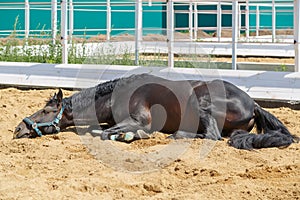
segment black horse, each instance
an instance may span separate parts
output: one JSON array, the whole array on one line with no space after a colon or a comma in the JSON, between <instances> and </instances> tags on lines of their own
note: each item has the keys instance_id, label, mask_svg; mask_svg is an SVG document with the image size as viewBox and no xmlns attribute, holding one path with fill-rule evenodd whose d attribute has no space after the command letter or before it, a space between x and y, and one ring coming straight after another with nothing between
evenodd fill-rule
<instances>
[{"instance_id":1,"label":"black horse","mask_svg":"<svg viewBox=\"0 0 300 200\"><path fill-rule=\"evenodd\" d=\"M94 87L82 90L69 97L64 98L61 90L48 101L43 109L24 119L15 129L14 138L32 138L46 134L53 134L70 126L106 124L105 128L98 135L104 140L113 140L129 142L139 139L148 137L147 133L158 131L171 134L171 138L206 138L218 140L224 137L230 137L228 144L239 149L247 149L273 147L285 147L300 139L296 136L292 135L284 125L274 116L260 107L244 92L231 83L221 80L215 80L207 82L191 80L185 81L173 81L147 74L140 74L105 82ZM255 125L259 134L249 133Z\"/></svg>"}]
</instances>

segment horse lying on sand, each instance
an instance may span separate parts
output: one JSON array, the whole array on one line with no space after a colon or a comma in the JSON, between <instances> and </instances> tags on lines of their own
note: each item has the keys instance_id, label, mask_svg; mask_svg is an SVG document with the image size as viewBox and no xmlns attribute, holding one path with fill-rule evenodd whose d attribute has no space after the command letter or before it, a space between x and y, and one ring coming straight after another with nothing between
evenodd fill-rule
<instances>
[{"instance_id":1,"label":"horse lying on sand","mask_svg":"<svg viewBox=\"0 0 300 200\"><path fill-rule=\"evenodd\" d=\"M149 137L146 133L157 131L170 134L173 139L183 138L206 138L219 141L222 137L230 137L228 144L236 148L245 149L276 147L285 147L300 140L297 136L291 134L285 126L275 116L263 109L250 98L247 94L231 83L221 80L215 80L207 82L193 80L183 81L173 81L147 74L141 74L109 81L76 93L64 99L61 89L46 103L45 107L23 120L15 129L14 138L32 138L43 135L56 133L71 126L92 125L106 123L106 127L97 136L104 140L112 140L128 142ZM256 124L258 134L249 133Z\"/></svg>"}]
</instances>

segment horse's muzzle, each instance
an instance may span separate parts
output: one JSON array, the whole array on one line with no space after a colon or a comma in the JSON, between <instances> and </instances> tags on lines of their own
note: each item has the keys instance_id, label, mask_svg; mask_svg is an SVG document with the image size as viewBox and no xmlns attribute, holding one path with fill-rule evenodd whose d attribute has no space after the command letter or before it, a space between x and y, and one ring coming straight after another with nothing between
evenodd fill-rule
<instances>
[{"instance_id":1,"label":"horse's muzzle","mask_svg":"<svg viewBox=\"0 0 300 200\"><path fill-rule=\"evenodd\" d=\"M29 138L31 134L30 135L30 130L27 128L25 123L23 122L21 122L15 129L13 136L13 139L25 138Z\"/></svg>"}]
</instances>

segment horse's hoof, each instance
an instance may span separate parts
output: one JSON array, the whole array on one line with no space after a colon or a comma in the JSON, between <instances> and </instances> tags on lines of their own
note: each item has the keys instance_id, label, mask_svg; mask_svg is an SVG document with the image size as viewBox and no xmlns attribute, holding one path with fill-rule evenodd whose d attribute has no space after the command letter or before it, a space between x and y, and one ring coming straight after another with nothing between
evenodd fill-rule
<instances>
[{"instance_id":1,"label":"horse's hoof","mask_svg":"<svg viewBox=\"0 0 300 200\"><path fill-rule=\"evenodd\" d=\"M137 139L149 139L150 138L149 134L148 134L143 130L137 130L137 134L136 132L135 137Z\"/></svg>"},{"instance_id":2,"label":"horse's hoof","mask_svg":"<svg viewBox=\"0 0 300 200\"><path fill-rule=\"evenodd\" d=\"M91 130L90 132L93 137L97 137L98 136L102 137L103 130L95 129Z\"/></svg>"},{"instance_id":3,"label":"horse's hoof","mask_svg":"<svg viewBox=\"0 0 300 200\"><path fill-rule=\"evenodd\" d=\"M94 134L98 134L101 135L103 132L103 130L93 129L95 130L90 131Z\"/></svg>"},{"instance_id":4,"label":"horse's hoof","mask_svg":"<svg viewBox=\"0 0 300 200\"><path fill-rule=\"evenodd\" d=\"M176 136L175 138L174 134L170 135L166 138L169 139L176 139Z\"/></svg>"}]
</instances>

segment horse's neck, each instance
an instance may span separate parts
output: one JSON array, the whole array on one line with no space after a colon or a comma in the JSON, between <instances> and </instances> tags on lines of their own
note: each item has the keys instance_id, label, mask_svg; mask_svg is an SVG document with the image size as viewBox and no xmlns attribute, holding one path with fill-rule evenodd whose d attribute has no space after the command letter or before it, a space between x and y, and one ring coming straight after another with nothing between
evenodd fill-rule
<instances>
[{"instance_id":1,"label":"horse's neck","mask_svg":"<svg viewBox=\"0 0 300 200\"><path fill-rule=\"evenodd\" d=\"M99 122L107 122L111 116L111 105L110 100L111 94L107 94L103 96L98 96L96 100L95 98L95 94L91 95L77 94L65 99L64 100L66 105L67 115L69 114L70 118L68 120L70 125L90 125L95 124Z\"/></svg>"},{"instance_id":2,"label":"horse's neck","mask_svg":"<svg viewBox=\"0 0 300 200\"><path fill-rule=\"evenodd\" d=\"M94 108L97 118L98 122L101 123L113 123L112 109L111 94L108 94L104 96L99 98L95 101L95 104Z\"/></svg>"}]
</instances>

